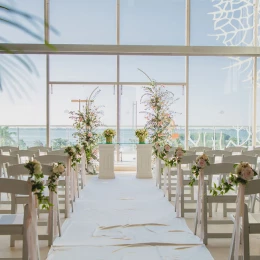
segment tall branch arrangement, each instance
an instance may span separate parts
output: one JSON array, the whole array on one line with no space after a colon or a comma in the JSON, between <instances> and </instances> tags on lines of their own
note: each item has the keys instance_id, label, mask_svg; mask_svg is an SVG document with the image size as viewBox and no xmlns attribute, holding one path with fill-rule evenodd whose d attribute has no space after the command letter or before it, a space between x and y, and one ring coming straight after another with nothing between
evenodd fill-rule
<instances>
[{"instance_id":1,"label":"tall branch arrangement","mask_svg":"<svg viewBox=\"0 0 260 260\"><path fill-rule=\"evenodd\" d=\"M140 103L145 105L145 109L140 113L145 113L145 118L148 119L144 129L147 129L149 136L149 140L153 145L153 151L156 156L159 156L160 147L164 147L165 144L171 143L174 126L173 115L174 117L175 112L170 110L171 105L179 99L175 99L174 94L163 87L165 86L158 86L155 81L150 78L146 73L139 69L143 73L144 73L151 83L147 86L142 87L145 92L141 98Z\"/></svg>"},{"instance_id":2,"label":"tall branch arrangement","mask_svg":"<svg viewBox=\"0 0 260 260\"><path fill-rule=\"evenodd\" d=\"M71 117L74 121L73 127L74 126L76 130L74 134L75 137L78 137L79 143L84 147L86 157L86 161L88 166L86 170L89 174L94 174L96 173L95 169L98 158L97 157L97 153L98 135L96 132L97 128L102 125L101 118L103 112L99 106L95 106L94 101L96 97L100 92L100 89L97 87L91 94L87 100L85 105L83 108L83 112L79 111L75 112L75 111L70 112Z\"/></svg>"}]
</instances>

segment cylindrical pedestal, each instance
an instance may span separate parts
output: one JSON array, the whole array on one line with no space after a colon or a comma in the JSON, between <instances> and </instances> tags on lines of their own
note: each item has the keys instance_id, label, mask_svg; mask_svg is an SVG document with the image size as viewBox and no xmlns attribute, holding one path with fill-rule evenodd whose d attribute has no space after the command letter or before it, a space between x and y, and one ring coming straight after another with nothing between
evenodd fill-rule
<instances>
[{"instance_id":1,"label":"cylindrical pedestal","mask_svg":"<svg viewBox=\"0 0 260 260\"><path fill-rule=\"evenodd\" d=\"M115 178L114 169L114 153L115 145L113 144L100 144L99 147L99 172L98 177L101 179L111 179Z\"/></svg>"}]
</instances>

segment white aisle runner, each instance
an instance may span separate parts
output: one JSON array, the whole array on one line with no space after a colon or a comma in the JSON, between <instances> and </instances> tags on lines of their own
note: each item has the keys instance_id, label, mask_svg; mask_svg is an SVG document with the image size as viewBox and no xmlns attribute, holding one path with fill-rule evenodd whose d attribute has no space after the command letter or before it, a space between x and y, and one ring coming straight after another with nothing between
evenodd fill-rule
<instances>
[{"instance_id":1,"label":"white aisle runner","mask_svg":"<svg viewBox=\"0 0 260 260\"><path fill-rule=\"evenodd\" d=\"M195 259L206 260L213 259L206 247L201 243L199 238L192 233L187 226L184 219L175 217L174 208L163 195L162 191L155 187L154 181L150 179L137 179L131 175L118 175L116 179L108 180L101 180L96 177L92 178L81 194L81 198L75 203L75 208L74 212L64 225L64 231L62 237L55 240L54 244L49 253L48 260L116 260L184 260Z\"/></svg>"}]
</instances>

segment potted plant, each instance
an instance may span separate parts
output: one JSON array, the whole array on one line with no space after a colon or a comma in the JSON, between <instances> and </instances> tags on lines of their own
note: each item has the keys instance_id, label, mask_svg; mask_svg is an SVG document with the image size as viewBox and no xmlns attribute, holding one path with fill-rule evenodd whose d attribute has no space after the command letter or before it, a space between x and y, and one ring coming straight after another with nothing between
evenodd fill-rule
<instances>
[{"instance_id":1,"label":"potted plant","mask_svg":"<svg viewBox=\"0 0 260 260\"><path fill-rule=\"evenodd\" d=\"M103 133L103 135L106 139L106 143L108 144L112 144L112 140L113 138L116 134L115 130L111 129L106 129Z\"/></svg>"},{"instance_id":2,"label":"potted plant","mask_svg":"<svg viewBox=\"0 0 260 260\"><path fill-rule=\"evenodd\" d=\"M148 135L148 131L145 129L138 129L135 131L135 135L139 138L139 142L140 144L144 144L145 143L145 139L146 139Z\"/></svg>"}]
</instances>

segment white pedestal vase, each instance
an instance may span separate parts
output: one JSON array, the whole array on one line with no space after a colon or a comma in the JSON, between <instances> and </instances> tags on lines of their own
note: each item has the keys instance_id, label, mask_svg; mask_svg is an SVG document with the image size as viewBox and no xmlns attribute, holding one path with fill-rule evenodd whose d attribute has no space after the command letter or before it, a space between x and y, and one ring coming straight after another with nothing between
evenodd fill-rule
<instances>
[{"instance_id":1,"label":"white pedestal vase","mask_svg":"<svg viewBox=\"0 0 260 260\"><path fill-rule=\"evenodd\" d=\"M113 144L100 144L99 147L99 172L98 177L101 179L111 179L115 178L114 169L114 155L115 145Z\"/></svg>"},{"instance_id":2,"label":"white pedestal vase","mask_svg":"<svg viewBox=\"0 0 260 260\"><path fill-rule=\"evenodd\" d=\"M137 144L137 173L136 177L139 178L152 178L152 144Z\"/></svg>"}]
</instances>

